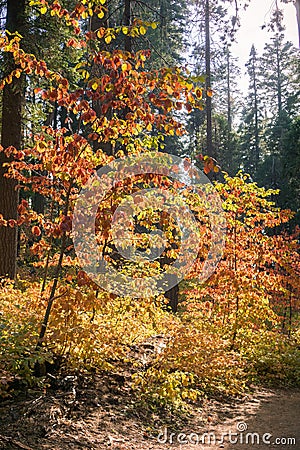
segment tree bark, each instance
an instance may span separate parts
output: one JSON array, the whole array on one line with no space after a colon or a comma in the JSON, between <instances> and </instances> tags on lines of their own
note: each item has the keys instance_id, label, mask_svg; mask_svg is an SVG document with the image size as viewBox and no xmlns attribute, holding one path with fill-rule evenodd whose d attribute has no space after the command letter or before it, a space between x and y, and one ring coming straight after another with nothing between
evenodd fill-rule
<instances>
[{"instance_id":1,"label":"tree bark","mask_svg":"<svg viewBox=\"0 0 300 450\"><path fill-rule=\"evenodd\" d=\"M177 284L169 290L165 292L165 296L168 301L167 307L174 313L176 313L178 308L179 296L179 285Z\"/></svg>"},{"instance_id":2,"label":"tree bark","mask_svg":"<svg viewBox=\"0 0 300 450\"><path fill-rule=\"evenodd\" d=\"M130 27L131 23L131 0L125 0L124 9L124 24L125 26ZM125 51L130 52L131 54L132 48L132 40L130 35L128 34L126 35L125 36L125 46L124 44Z\"/></svg>"},{"instance_id":3,"label":"tree bark","mask_svg":"<svg viewBox=\"0 0 300 450\"><path fill-rule=\"evenodd\" d=\"M207 136L207 155L213 157L214 153L212 137L212 104L211 97L208 93L208 90L211 89L211 61L210 38L210 5L209 0L206 0L205 7L205 54L206 76L206 118L207 128L206 132Z\"/></svg>"},{"instance_id":4,"label":"tree bark","mask_svg":"<svg viewBox=\"0 0 300 450\"><path fill-rule=\"evenodd\" d=\"M297 19L298 29L299 45L299 49L300 47L300 0L295 0L296 13Z\"/></svg>"},{"instance_id":5,"label":"tree bark","mask_svg":"<svg viewBox=\"0 0 300 450\"><path fill-rule=\"evenodd\" d=\"M95 32L97 30L101 27L107 28L109 27L108 14L109 11L106 11L105 15L101 20L95 13L91 19L91 31ZM107 155L113 155L114 151L111 143L109 142L99 142L95 140L92 145L95 152L101 148ZM100 100L92 100L92 107L96 114L98 118L102 116L102 106ZM102 70L99 66L95 64L93 68L93 75L100 78L103 74L102 75ZM111 117L111 111L107 111L106 115L108 119ZM100 50L107 50L106 44L103 49Z\"/></svg>"},{"instance_id":6,"label":"tree bark","mask_svg":"<svg viewBox=\"0 0 300 450\"><path fill-rule=\"evenodd\" d=\"M22 85L22 77L18 78L14 78L11 84L5 86L3 91L2 108L1 139L1 144L4 149L10 146L13 146L18 149L21 145L22 127L22 102L23 98ZM6 219L17 219L18 195L17 184L16 180L6 178L7 169L4 165L12 160L2 152L0 154L0 213ZM16 275L17 245L17 228L5 227L0 227L0 276L14 279ZM21 33L25 23L25 0L8 0L7 5L6 28L11 33L18 31ZM14 61L10 53L4 56L5 75L10 73L15 67Z\"/></svg>"},{"instance_id":7,"label":"tree bark","mask_svg":"<svg viewBox=\"0 0 300 450\"><path fill-rule=\"evenodd\" d=\"M253 45L251 50L252 64L253 82L254 104L254 113L255 141L255 171L257 171L258 167L260 154L259 143L259 134L258 113L258 97L257 90L256 59L256 51Z\"/></svg>"},{"instance_id":8,"label":"tree bark","mask_svg":"<svg viewBox=\"0 0 300 450\"><path fill-rule=\"evenodd\" d=\"M227 47L226 60L227 58L227 77L226 75L227 81L227 128L228 126L227 133L227 138L228 160L228 167L232 170L233 168L233 164L232 145L232 118L231 97L231 87L230 68L231 70L230 63L230 54L229 47Z\"/></svg>"},{"instance_id":9,"label":"tree bark","mask_svg":"<svg viewBox=\"0 0 300 450\"><path fill-rule=\"evenodd\" d=\"M280 59L279 42L279 36L277 36L275 41L276 49L276 72L277 92L278 113L280 115L282 111L282 88L281 69Z\"/></svg>"}]
</instances>

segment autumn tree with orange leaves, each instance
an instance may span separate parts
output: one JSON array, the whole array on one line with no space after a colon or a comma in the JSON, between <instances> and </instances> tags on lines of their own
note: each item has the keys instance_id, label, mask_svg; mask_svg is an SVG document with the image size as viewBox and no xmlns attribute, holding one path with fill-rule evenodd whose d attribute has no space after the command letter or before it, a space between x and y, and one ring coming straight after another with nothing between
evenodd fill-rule
<instances>
[{"instance_id":1,"label":"autumn tree with orange leaves","mask_svg":"<svg viewBox=\"0 0 300 450\"><path fill-rule=\"evenodd\" d=\"M102 40L107 44L119 33L136 37L154 24L137 21L130 26L113 29L101 27L92 31L84 31L79 24L80 20L90 20L94 16L102 18L105 13L104 2L82 2L70 13L56 1L50 4L43 1L31 3L40 7L40 13L44 15L48 11L70 27L73 36L64 44L78 51L78 60L74 69L79 79L79 86L70 86L70 82L62 74L48 69L47 64L22 50L22 38L17 35L9 40L5 35L1 39L1 46L3 51L13 56L17 68L0 83L2 88L10 84L24 72L30 80L31 76L36 84L35 92L36 98L50 105L56 105L65 111L65 127L54 128L46 125L40 134L32 136L33 147L21 149L10 147L4 150L4 154L13 161L9 166L9 177L19 181L19 187L24 191L37 192L47 199L48 209L45 215L38 216L31 211L27 201L23 200L19 208L19 218L8 221L2 220L2 225L13 227L28 224L29 216L32 220L31 234L40 238L38 244L33 246L33 251L45 265L43 289L45 289L49 267L53 267L50 294L40 337L43 339L63 264L72 264L69 256L63 261L66 251L70 252L71 241L70 236L73 205L80 188L84 185L95 169L104 166L115 157L163 148L163 136L184 134L184 127L176 118L173 112L183 109L203 108L202 89L193 85L188 75L178 69L167 68L155 71L148 71L143 67L150 54L148 50L139 51L135 54L123 50L103 51L98 43ZM38 87L39 79L48 85L48 89ZM105 151L108 142L110 146L109 155Z\"/></svg>"},{"instance_id":2,"label":"autumn tree with orange leaves","mask_svg":"<svg viewBox=\"0 0 300 450\"><path fill-rule=\"evenodd\" d=\"M139 20L111 29L102 20L107 12L105 0L81 1L70 12L58 1L34 0L29 3L42 15L51 14L68 30L65 46L73 52L72 81L62 71L50 69L48 63L23 50L21 35L0 36L0 49L14 59L15 67L0 83L2 90L23 76L34 89L36 101L61 113L63 123L46 124L39 132L33 132L24 148L9 147L0 149L5 158L8 178L14 180L22 195L18 208L18 217L0 217L0 226L20 229L20 258L25 268L13 286L6 280L0 288L0 296L4 311L4 343L9 349L7 359L0 357L0 370L6 383L19 371L32 382L31 375L36 364L56 356L66 357L70 366L98 370L115 370L117 365L129 360L130 346L159 332L164 336L165 346L148 367L132 373L132 383L141 398L161 404L179 404L187 398L193 401L206 392L241 393L249 380L274 366L276 381L283 363L288 367L287 378L296 382L300 378L294 363L298 356L297 315L299 311L299 246L296 234L291 236L280 232L293 214L275 207L270 197L277 193L260 188L242 173L232 178L225 174L223 181L206 185L207 191L215 189L222 200L227 223L226 245L220 264L210 279L200 284L200 275L209 253L213 230L202 198L182 180L173 180L162 174L142 174L115 185L98 209L95 224L97 243L104 259L112 264L123 274L119 256L112 242L112 218L123 197L133 197L143 187L180 193L194 215L202 240L189 250L197 255L196 263L182 290L179 314L170 314L163 295L136 299L107 292L91 280L80 266L74 250L72 231L74 208L80 192L95 171L124 158L163 151L165 136L183 136L185 131L180 114L204 107L203 90L183 68L147 69L147 62L152 54L146 49L135 52L118 49L112 50L108 47L117 36L128 36L134 40L157 25ZM140 231L138 246L147 250L147 231L163 230L170 240L164 255L145 268L126 266L129 271L159 275L165 264L171 264L178 256L180 230L171 215L157 210L153 206L148 217L140 213L138 226ZM218 173L220 169L212 156L199 155L198 160L205 173ZM45 199L44 213L33 211L31 193L37 193ZM131 224L124 221L119 234L120 240L125 236ZM270 359L269 343L276 346L275 360ZM185 170L194 167L187 157L182 164ZM176 173L183 169L176 165L171 169ZM10 332L10 327L17 327L18 333ZM138 199L143 207L143 195Z\"/></svg>"}]
</instances>

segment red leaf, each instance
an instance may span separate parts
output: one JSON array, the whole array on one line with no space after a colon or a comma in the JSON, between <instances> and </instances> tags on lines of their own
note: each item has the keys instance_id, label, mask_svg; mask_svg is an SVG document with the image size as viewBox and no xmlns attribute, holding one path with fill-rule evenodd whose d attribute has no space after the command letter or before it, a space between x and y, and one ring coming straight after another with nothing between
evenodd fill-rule
<instances>
[{"instance_id":1,"label":"red leaf","mask_svg":"<svg viewBox=\"0 0 300 450\"><path fill-rule=\"evenodd\" d=\"M31 232L32 230L32 232L35 236L39 236L41 235L41 231L39 227L37 226L33 226Z\"/></svg>"}]
</instances>

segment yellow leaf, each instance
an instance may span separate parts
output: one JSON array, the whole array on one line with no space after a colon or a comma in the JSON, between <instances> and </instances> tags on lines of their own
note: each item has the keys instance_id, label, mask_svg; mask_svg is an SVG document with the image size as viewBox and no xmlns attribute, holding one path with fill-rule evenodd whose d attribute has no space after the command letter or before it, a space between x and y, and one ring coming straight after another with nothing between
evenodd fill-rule
<instances>
[{"instance_id":1,"label":"yellow leaf","mask_svg":"<svg viewBox=\"0 0 300 450\"><path fill-rule=\"evenodd\" d=\"M122 27L122 31L124 35L127 35L129 30L128 31L128 27Z\"/></svg>"},{"instance_id":2,"label":"yellow leaf","mask_svg":"<svg viewBox=\"0 0 300 450\"><path fill-rule=\"evenodd\" d=\"M197 88L195 92L196 96L198 99L202 99L202 90L198 88Z\"/></svg>"},{"instance_id":3,"label":"yellow leaf","mask_svg":"<svg viewBox=\"0 0 300 450\"><path fill-rule=\"evenodd\" d=\"M130 36L135 37L139 35L139 29L136 27L131 27L130 32Z\"/></svg>"},{"instance_id":4,"label":"yellow leaf","mask_svg":"<svg viewBox=\"0 0 300 450\"><path fill-rule=\"evenodd\" d=\"M45 14L47 12L47 8L48 7L44 6L40 9L41 14Z\"/></svg>"},{"instance_id":5,"label":"yellow leaf","mask_svg":"<svg viewBox=\"0 0 300 450\"><path fill-rule=\"evenodd\" d=\"M141 35L145 35L147 31L145 27L143 26L141 26L139 30Z\"/></svg>"},{"instance_id":6,"label":"yellow leaf","mask_svg":"<svg viewBox=\"0 0 300 450\"><path fill-rule=\"evenodd\" d=\"M101 39L102 38L103 38L105 34L105 30L104 28L100 28L97 32L97 37Z\"/></svg>"},{"instance_id":7,"label":"yellow leaf","mask_svg":"<svg viewBox=\"0 0 300 450\"><path fill-rule=\"evenodd\" d=\"M98 86L98 83L96 82L94 82L91 87L92 87L93 90L97 90Z\"/></svg>"},{"instance_id":8,"label":"yellow leaf","mask_svg":"<svg viewBox=\"0 0 300 450\"><path fill-rule=\"evenodd\" d=\"M127 63L123 63L121 67L122 71L126 71L128 67Z\"/></svg>"},{"instance_id":9,"label":"yellow leaf","mask_svg":"<svg viewBox=\"0 0 300 450\"><path fill-rule=\"evenodd\" d=\"M152 29L156 29L157 28L157 24L156 23L152 23L151 25Z\"/></svg>"},{"instance_id":10,"label":"yellow leaf","mask_svg":"<svg viewBox=\"0 0 300 450\"><path fill-rule=\"evenodd\" d=\"M90 76L89 72L86 70L82 70L81 75L82 73L82 77L84 80L88 80L88 79Z\"/></svg>"},{"instance_id":11,"label":"yellow leaf","mask_svg":"<svg viewBox=\"0 0 300 450\"><path fill-rule=\"evenodd\" d=\"M100 0L100 2L103 6L106 2L106 0Z\"/></svg>"},{"instance_id":12,"label":"yellow leaf","mask_svg":"<svg viewBox=\"0 0 300 450\"><path fill-rule=\"evenodd\" d=\"M107 35L105 38L105 41L108 45L112 40L112 39L111 35Z\"/></svg>"},{"instance_id":13,"label":"yellow leaf","mask_svg":"<svg viewBox=\"0 0 300 450\"><path fill-rule=\"evenodd\" d=\"M39 141L41 142L38 142L37 146L37 150L39 151L43 151L47 146L47 144L43 141Z\"/></svg>"},{"instance_id":14,"label":"yellow leaf","mask_svg":"<svg viewBox=\"0 0 300 450\"><path fill-rule=\"evenodd\" d=\"M98 16L101 20L103 18L105 14L103 10L101 10L98 14Z\"/></svg>"}]
</instances>

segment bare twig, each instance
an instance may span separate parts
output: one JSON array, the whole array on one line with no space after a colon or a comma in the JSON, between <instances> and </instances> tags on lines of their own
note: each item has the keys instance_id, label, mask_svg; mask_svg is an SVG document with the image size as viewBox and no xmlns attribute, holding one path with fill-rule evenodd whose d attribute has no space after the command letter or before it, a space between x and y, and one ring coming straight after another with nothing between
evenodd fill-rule
<instances>
[{"instance_id":1,"label":"bare twig","mask_svg":"<svg viewBox=\"0 0 300 450\"><path fill-rule=\"evenodd\" d=\"M7 437L7 436L0 435L0 442L1 440L14 445L24 450L33 450L32 448L16 440L11 437Z\"/></svg>"}]
</instances>

